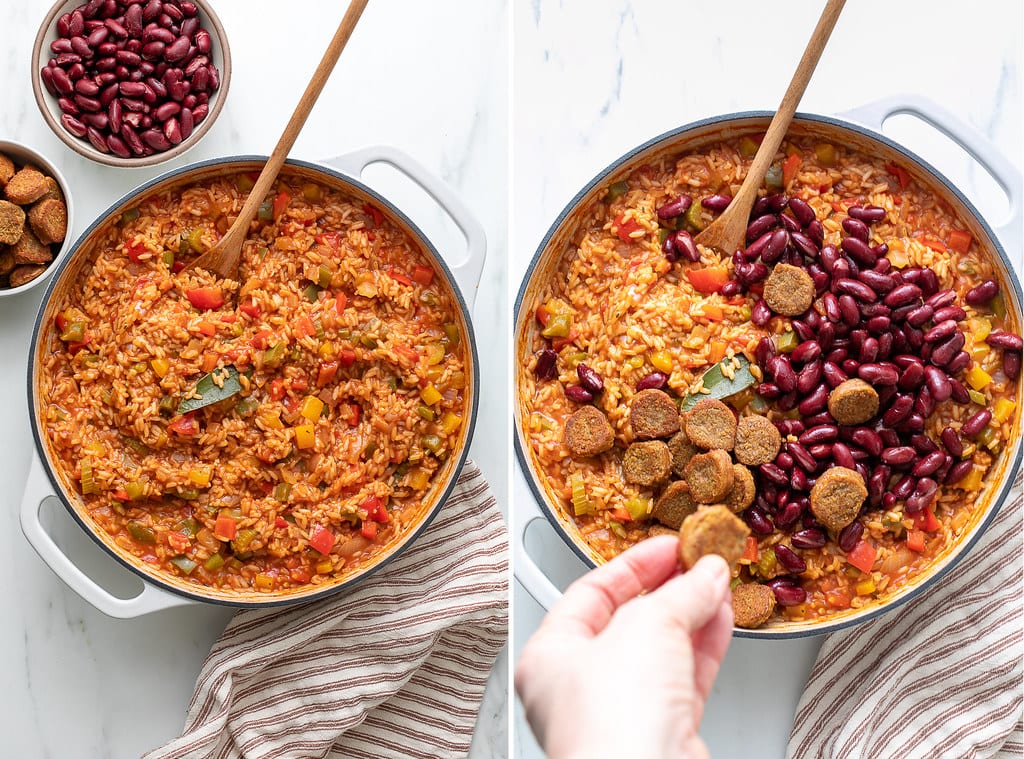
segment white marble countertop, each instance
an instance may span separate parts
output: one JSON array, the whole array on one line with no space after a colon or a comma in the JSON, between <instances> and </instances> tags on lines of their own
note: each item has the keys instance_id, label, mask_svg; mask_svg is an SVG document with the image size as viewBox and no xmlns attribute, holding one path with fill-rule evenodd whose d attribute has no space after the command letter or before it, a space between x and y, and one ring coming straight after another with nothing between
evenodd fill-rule
<instances>
[{"instance_id":1,"label":"white marble countertop","mask_svg":"<svg viewBox=\"0 0 1024 759\"><path fill-rule=\"evenodd\" d=\"M513 13L513 174L510 278L515 289L542 237L561 209L584 184L627 150L673 127L720 113L776 108L824 3L814 2L775 4L745 0L717 3L605 0L553 2L516 3ZM905 3L859 0L847 4L799 110L835 115L881 97L911 93L931 99L989 137L1015 166L1021 166L1021 5L1014 0L985 3L983 12L969 12L960 2ZM770 643L734 639L709 701L701 731L713 757L783 757L794 708L821 641L812 638ZM1006 221L1008 204L992 182L943 137L911 117L895 117L884 132L934 164L960 187L995 227ZM545 522L530 529L528 548L562 586L583 569ZM514 597L513 651L518 652L544 613L517 582ZM516 702L513 728L516 758L532 759L541 755ZM518 532L532 497L517 467L512 480ZM1009 253L1020 264L1020 249ZM623 713L613 704L610 715Z\"/></svg>"},{"instance_id":2,"label":"white marble countertop","mask_svg":"<svg viewBox=\"0 0 1024 759\"><path fill-rule=\"evenodd\" d=\"M1 394L9 400L0 409L0 478L5 484L0 513L0 569L11 587L0 632L0 667L5 683L0 712L5 757L134 757L178 734L201 662L232 612L209 606L180 607L134 620L111 620L83 602L46 568L23 539L16 515L32 450L25 396L25 372L31 329L43 287L32 293L0 301ZM508 476L505 442L509 435L507 398L502 391L509 366L503 337L509 320L506 302L507 150L507 8L502 0L453 5L379 0L370 4L291 154L315 161L378 143L400 147L455 189L486 229L490 249L475 309L484 392L472 452L505 508ZM225 109L203 142L185 156L151 169L121 170L98 165L70 151L47 128L31 96L29 59L36 29L50 6L49 0L4 3L4 50L0 58L0 138L24 142L45 154L67 177L76 202L75 236L119 196L159 173L200 159L234 154L269 153L340 19L345 4L314 0L288 5L266 2L216 2L231 44L235 71ZM459 250L457 237L420 192L384 169L370 169L364 178L410 214L442 251ZM507 753L505 655L496 667L481 714L472 755L485 758ZM137 581L109 562L54 503L51 528L70 553L113 585L137 593Z\"/></svg>"}]
</instances>

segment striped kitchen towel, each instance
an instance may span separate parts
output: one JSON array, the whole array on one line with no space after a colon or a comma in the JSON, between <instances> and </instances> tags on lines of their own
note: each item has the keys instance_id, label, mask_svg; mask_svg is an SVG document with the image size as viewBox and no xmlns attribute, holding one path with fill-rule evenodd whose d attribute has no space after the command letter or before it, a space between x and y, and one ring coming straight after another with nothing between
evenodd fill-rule
<instances>
[{"instance_id":1,"label":"striped kitchen towel","mask_svg":"<svg viewBox=\"0 0 1024 759\"><path fill-rule=\"evenodd\" d=\"M284 609L246 610L236 614L216 643L200 672L181 736L147 755L148 759L268 757L459 757L467 754L489 673L507 637L508 599L508 544L505 526L491 491L476 465L468 461L455 490L427 530L403 554L349 592L324 600Z\"/></svg>"},{"instance_id":2,"label":"striped kitchen towel","mask_svg":"<svg viewBox=\"0 0 1024 759\"><path fill-rule=\"evenodd\" d=\"M1023 757L1022 712L1022 617L1022 482L1019 472L1008 500L977 545L938 585L888 614L853 629L827 637L821 649L798 707L786 755L792 759L883 759Z\"/></svg>"}]
</instances>

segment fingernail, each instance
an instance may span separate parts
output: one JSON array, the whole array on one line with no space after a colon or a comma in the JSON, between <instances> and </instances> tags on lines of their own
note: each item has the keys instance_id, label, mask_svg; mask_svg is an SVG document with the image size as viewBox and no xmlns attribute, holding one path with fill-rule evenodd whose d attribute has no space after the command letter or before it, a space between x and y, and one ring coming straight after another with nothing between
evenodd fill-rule
<instances>
[{"instance_id":1,"label":"fingernail","mask_svg":"<svg viewBox=\"0 0 1024 759\"><path fill-rule=\"evenodd\" d=\"M728 576L729 572L729 568L724 558L715 554L708 554L701 558L701 559L694 568L704 573L709 581L717 582Z\"/></svg>"}]
</instances>

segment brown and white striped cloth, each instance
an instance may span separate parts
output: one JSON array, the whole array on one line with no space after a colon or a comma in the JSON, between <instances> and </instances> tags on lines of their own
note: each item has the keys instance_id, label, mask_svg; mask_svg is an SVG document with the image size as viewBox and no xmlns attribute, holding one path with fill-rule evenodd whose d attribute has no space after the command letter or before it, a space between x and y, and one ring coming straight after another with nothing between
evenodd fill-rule
<instances>
[{"instance_id":1,"label":"brown and white striped cloth","mask_svg":"<svg viewBox=\"0 0 1024 759\"><path fill-rule=\"evenodd\" d=\"M490 489L476 465L468 461L455 490L428 529L403 554L349 592L332 598L285 609L239 611L219 638L200 672L181 736L147 755L147 759L302 757L461 757L467 754L488 676L508 633L508 545L506 529Z\"/></svg>"},{"instance_id":2,"label":"brown and white striped cloth","mask_svg":"<svg viewBox=\"0 0 1024 759\"><path fill-rule=\"evenodd\" d=\"M882 757L886 759L1024 757L1022 726L1024 607L1022 592L1022 481L1018 473L1010 497L977 545L938 585L890 613L850 630L830 636L822 646L797 710L786 755L791 759L860 759Z\"/></svg>"}]
</instances>

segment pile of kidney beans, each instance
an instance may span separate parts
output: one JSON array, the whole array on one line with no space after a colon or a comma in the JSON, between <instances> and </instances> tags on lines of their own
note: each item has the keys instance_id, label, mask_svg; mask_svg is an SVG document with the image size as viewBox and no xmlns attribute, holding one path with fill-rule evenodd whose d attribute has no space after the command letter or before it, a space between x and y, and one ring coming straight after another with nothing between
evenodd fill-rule
<instances>
[{"instance_id":1,"label":"pile of kidney beans","mask_svg":"<svg viewBox=\"0 0 1024 759\"><path fill-rule=\"evenodd\" d=\"M812 279L824 316L813 307L790 323L799 343L790 354L779 353L770 337L760 339L755 356L765 378L755 391L782 411L798 410L801 417L776 422L782 436L796 436L796 442L785 442L774 462L759 466L757 500L743 515L754 533L763 536L777 530L790 532L792 547L812 549L826 545L827 534L810 511L809 493L819 474L835 464L861 473L870 493L864 509L892 508L902 501L905 514L917 514L934 502L940 483L954 484L971 472L972 460L963 458L963 438L979 434L991 420L991 410L979 410L957 430L947 426L936 443L925 433L926 421L940 402L970 403L968 391L957 377L971 364L960 323L967 317L953 290L941 289L936 272L923 266L895 270L886 256L887 245L870 245L869 226L885 218L885 209L872 206L849 207L840 247L824 243L824 228L807 202L777 193L757 200L747 232L747 248L733 254L734 276L720 291L727 296L744 293L769 275L769 266L781 261L804 269ZM828 411L828 391L853 376L863 379L879 392L880 412L864 425L840 426ZM996 330L987 337L988 344L1003 351L1003 371L1010 380L1020 375L1022 340L1018 335ZM781 577L769 583L783 606L803 603L806 595L793 578ZM988 279L966 293L964 300L973 307L986 304L1000 291L997 281ZM782 544L774 551L780 565L794 575L807 568L797 552ZM850 552L863 535L863 525L856 520L839 533L838 546ZM765 327L774 314L760 297L752 306L752 322Z\"/></svg>"},{"instance_id":2,"label":"pile of kidney beans","mask_svg":"<svg viewBox=\"0 0 1024 759\"><path fill-rule=\"evenodd\" d=\"M52 55L40 72L41 80L62 111L61 124L71 135L88 140L96 150L126 158L149 155L168 150L189 137L195 127L208 115L210 97L219 87L220 74L211 59L212 37L202 26L196 5L186 0L89 0L56 20L57 38L50 43Z\"/></svg>"}]
</instances>

